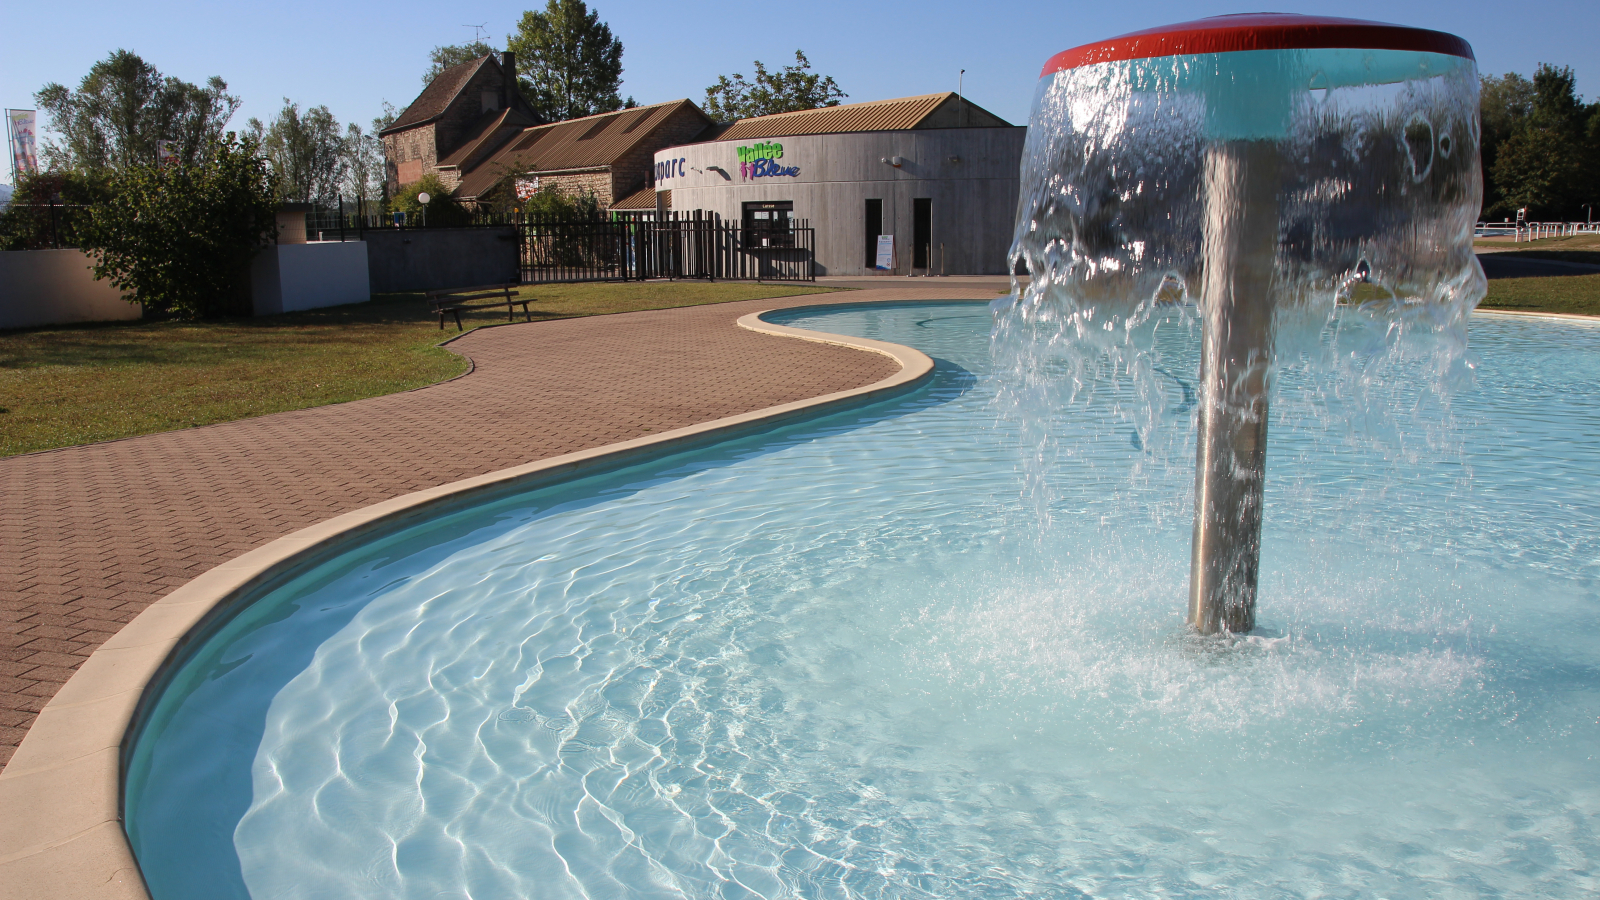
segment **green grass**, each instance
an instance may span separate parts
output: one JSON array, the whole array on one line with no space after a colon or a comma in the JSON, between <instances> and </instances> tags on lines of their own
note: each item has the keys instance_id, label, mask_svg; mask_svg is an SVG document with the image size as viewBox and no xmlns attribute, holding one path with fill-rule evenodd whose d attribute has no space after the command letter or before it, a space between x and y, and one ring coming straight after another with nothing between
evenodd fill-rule
<instances>
[{"instance_id":1,"label":"green grass","mask_svg":"<svg viewBox=\"0 0 1600 900\"><path fill-rule=\"evenodd\" d=\"M1474 248L1478 251L1525 258L1546 259L1581 263L1600 264L1600 234L1582 234L1574 236L1542 239L1530 242L1474 241Z\"/></svg>"},{"instance_id":2,"label":"green grass","mask_svg":"<svg viewBox=\"0 0 1600 900\"><path fill-rule=\"evenodd\" d=\"M443 334L420 294L379 296L369 303L278 316L202 322L136 322L0 332L0 457L10 455L202 425L377 396L436 383L467 371L466 360L436 345L456 334L453 322ZM525 289L535 321L823 292L827 288L695 283L631 283L532 287ZM462 316L468 328L505 321L503 308L470 311Z\"/></svg>"},{"instance_id":3,"label":"green grass","mask_svg":"<svg viewBox=\"0 0 1600 900\"><path fill-rule=\"evenodd\" d=\"M1600 316L1600 274L1569 276L1504 279L1496 279L1488 281L1488 293L1481 305L1484 309L1501 309L1534 312L1552 312Z\"/></svg>"}]
</instances>

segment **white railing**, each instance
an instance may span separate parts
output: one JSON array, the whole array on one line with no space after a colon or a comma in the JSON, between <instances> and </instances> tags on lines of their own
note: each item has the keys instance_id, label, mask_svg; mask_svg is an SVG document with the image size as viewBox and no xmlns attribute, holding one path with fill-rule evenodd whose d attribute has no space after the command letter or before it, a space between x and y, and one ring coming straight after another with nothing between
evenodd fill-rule
<instances>
[{"instance_id":1,"label":"white railing","mask_svg":"<svg viewBox=\"0 0 1600 900\"><path fill-rule=\"evenodd\" d=\"M1600 223L1568 222L1549 222L1493 223L1479 222L1475 227L1475 237L1512 236L1515 242L1530 241L1547 238L1574 236L1584 234L1600 233Z\"/></svg>"}]
</instances>

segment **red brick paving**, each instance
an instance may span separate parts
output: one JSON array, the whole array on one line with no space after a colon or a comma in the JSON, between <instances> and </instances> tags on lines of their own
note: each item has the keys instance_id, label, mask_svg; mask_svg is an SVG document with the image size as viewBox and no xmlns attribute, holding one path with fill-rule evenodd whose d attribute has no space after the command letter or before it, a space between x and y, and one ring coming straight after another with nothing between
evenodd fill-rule
<instances>
[{"instance_id":1,"label":"red brick paving","mask_svg":"<svg viewBox=\"0 0 1600 900\"><path fill-rule=\"evenodd\" d=\"M498 327L473 332L450 346L474 360L474 372L455 381L384 397L0 460L0 658L0 767L7 763L40 709L88 655L152 602L217 564L310 524L402 494L541 459L872 383L893 373L896 364L877 354L747 332L732 324L741 314L779 306L883 299L980 297L990 292L971 288L876 291L727 304Z\"/></svg>"}]
</instances>

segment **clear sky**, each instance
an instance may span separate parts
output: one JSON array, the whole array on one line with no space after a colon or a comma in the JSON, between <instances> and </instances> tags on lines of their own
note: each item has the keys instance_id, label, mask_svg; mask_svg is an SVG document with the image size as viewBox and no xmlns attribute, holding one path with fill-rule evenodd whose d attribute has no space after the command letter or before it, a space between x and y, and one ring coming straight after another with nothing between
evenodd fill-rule
<instances>
[{"instance_id":1,"label":"clear sky","mask_svg":"<svg viewBox=\"0 0 1600 900\"><path fill-rule=\"evenodd\" d=\"M976 104L1023 125L1042 63L1058 50L1135 30L1212 15L1265 9L1371 19L1453 32L1472 43L1483 73L1532 72L1539 61L1572 66L1586 100L1600 96L1600 0L1459 0L1452 2L1349 0L1338 4L1279 1L1269 4L1199 2L929 2L918 4L856 0L761 0L757 2L704 2L697 0L592 0L591 5L625 45L623 93L645 104L687 97L699 101L718 74L752 73L751 60L781 67L803 48L818 72L833 76L855 102L957 89L957 71L966 68L965 90ZM120 47L134 50L164 73L195 82L220 74L244 103L235 125L252 116L269 119L287 97L307 106L326 103L341 122L369 123L386 100L402 108L419 92L428 52L434 45L469 41L480 22L497 48L533 0L336 2L269 0L255 3L146 0L137 3L47 0L8 5L5 49L0 55L0 107L32 107L32 94L51 80L74 87L94 62Z\"/></svg>"}]
</instances>

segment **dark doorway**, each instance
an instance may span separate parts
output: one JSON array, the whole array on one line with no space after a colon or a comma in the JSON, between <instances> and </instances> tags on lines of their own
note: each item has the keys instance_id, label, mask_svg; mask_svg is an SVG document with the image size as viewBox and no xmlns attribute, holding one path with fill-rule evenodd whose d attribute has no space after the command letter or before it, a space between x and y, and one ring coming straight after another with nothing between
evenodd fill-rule
<instances>
[{"instance_id":1,"label":"dark doorway","mask_svg":"<svg viewBox=\"0 0 1600 900\"><path fill-rule=\"evenodd\" d=\"M931 198L915 198L914 202L913 217L913 259L912 268L929 269L929 258L931 254Z\"/></svg>"},{"instance_id":2,"label":"dark doorway","mask_svg":"<svg viewBox=\"0 0 1600 900\"><path fill-rule=\"evenodd\" d=\"M866 199L865 204L865 267L871 269L875 267L876 263L877 239L882 232L883 220L882 208L884 202L880 199Z\"/></svg>"},{"instance_id":3,"label":"dark doorway","mask_svg":"<svg viewBox=\"0 0 1600 900\"><path fill-rule=\"evenodd\" d=\"M746 247L792 247L794 240L790 222L793 215L793 201L759 201L743 203L743 228Z\"/></svg>"}]
</instances>

